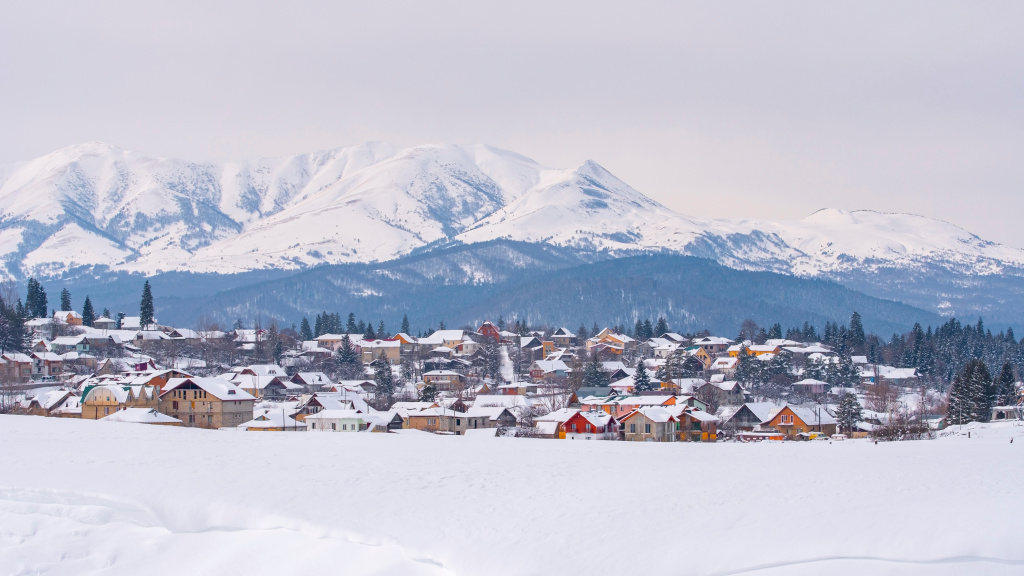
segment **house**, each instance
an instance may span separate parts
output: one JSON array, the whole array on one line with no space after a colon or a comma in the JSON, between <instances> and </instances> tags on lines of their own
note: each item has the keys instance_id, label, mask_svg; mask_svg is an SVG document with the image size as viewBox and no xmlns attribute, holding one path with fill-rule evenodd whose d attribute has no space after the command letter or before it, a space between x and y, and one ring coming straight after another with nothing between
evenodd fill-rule
<instances>
[{"instance_id":1,"label":"house","mask_svg":"<svg viewBox=\"0 0 1024 576\"><path fill-rule=\"evenodd\" d=\"M86 386L81 396L82 419L98 420L115 412L129 408L157 408L159 400L159 391L150 386L135 386L112 384Z\"/></svg>"},{"instance_id":2,"label":"house","mask_svg":"<svg viewBox=\"0 0 1024 576\"><path fill-rule=\"evenodd\" d=\"M555 343L558 347L567 348L575 344L577 336L572 332L566 328L560 327L553 332L550 337L550 340Z\"/></svg>"},{"instance_id":3,"label":"house","mask_svg":"<svg viewBox=\"0 0 1024 576\"><path fill-rule=\"evenodd\" d=\"M537 430L543 437L564 439L566 436L564 425L571 417L581 411L577 408L562 408L544 415L534 417L534 425Z\"/></svg>"},{"instance_id":4,"label":"house","mask_svg":"<svg viewBox=\"0 0 1024 576\"><path fill-rule=\"evenodd\" d=\"M253 408L256 398L228 381L220 378L175 378L168 381L160 395L159 410L163 413L181 420L184 426L215 429L226 427L235 427L253 418Z\"/></svg>"},{"instance_id":5,"label":"house","mask_svg":"<svg viewBox=\"0 0 1024 576\"><path fill-rule=\"evenodd\" d=\"M568 365L562 360L536 360L531 365L529 370L530 376L534 381L539 381L544 380L548 381L562 379L566 378L571 371Z\"/></svg>"},{"instance_id":6,"label":"house","mask_svg":"<svg viewBox=\"0 0 1024 576\"><path fill-rule=\"evenodd\" d=\"M476 333L484 339L489 339L496 343L501 341L501 334L499 328L489 321L484 321L478 329Z\"/></svg>"},{"instance_id":7,"label":"house","mask_svg":"<svg viewBox=\"0 0 1024 576\"><path fill-rule=\"evenodd\" d=\"M752 431L762 423L770 419L771 415L781 408L780 406L770 402L747 402L736 409L723 412L723 425L733 430L748 431Z\"/></svg>"},{"instance_id":8,"label":"house","mask_svg":"<svg viewBox=\"0 0 1024 576\"><path fill-rule=\"evenodd\" d=\"M700 386L697 390L698 393L702 394L701 398L705 398L704 394L707 394L714 398L718 405L738 405L743 404L746 398L744 390L738 382L734 381L713 381Z\"/></svg>"},{"instance_id":9,"label":"house","mask_svg":"<svg viewBox=\"0 0 1024 576\"><path fill-rule=\"evenodd\" d=\"M804 395L813 395L824 394L831 386L826 382L814 379L808 378L792 384L793 390Z\"/></svg>"},{"instance_id":10,"label":"house","mask_svg":"<svg viewBox=\"0 0 1024 576\"><path fill-rule=\"evenodd\" d=\"M717 426L721 420L719 417L702 410L680 405L663 408L676 418L677 440L684 441L713 442L717 440Z\"/></svg>"},{"instance_id":11,"label":"house","mask_svg":"<svg viewBox=\"0 0 1024 576\"><path fill-rule=\"evenodd\" d=\"M262 398L279 401L302 392L303 386L293 383L285 377L265 374L259 375L248 373L228 373L220 376L257 398Z\"/></svg>"},{"instance_id":12,"label":"house","mask_svg":"<svg viewBox=\"0 0 1024 576\"><path fill-rule=\"evenodd\" d=\"M607 387L582 387L572 393L568 401L569 406L577 406L581 404L581 399L590 397L599 398L607 398L617 394L615 389L605 386Z\"/></svg>"},{"instance_id":13,"label":"house","mask_svg":"<svg viewBox=\"0 0 1024 576\"><path fill-rule=\"evenodd\" d=\"M335 384L327 375L322 372L300 372L295 374L290 378L290 382L303 387L308 392L328 391Z\"/></svg>"},{"instance_id":14,"label":"house","mask_svg":"<svg viewBox=\"0 0 1024 576\"><path fill-rule=\"evenodd\" d=\"M305 417L308 431L337 432L388 432L392 418L386 413L375 413L371 414L353 410L340 410L333 409L322 411Z\"/></svg>"},{"instance_id":15,"label":"house","mask_svg":"<svg viewBox=\"0 0 1024 576\"><path fill-rule=\"evenodd\" d=\"M99 330L109 330L116 329L117 325L116 321L112 319L105 316L102 316L94 320L93 327Z\"/></svg>"},{"instance_id":16,"label":"house","mask_svg":"<svg viewBox=\"0 0 1024 576\"><path fill-rule=\"evenodd\" d=\"M711 371L724 373L726 376L730 376L734 375L738 367L739 361L737 357L723 356L715 359L710 366L709 369Z\"/></svg>"},{"instance_id":17,"label":"house","mask_svg":"<svg viewBox=\"0 0 1024 576\"><path fill-rule=\"evenodd\" d=\"M300 422L310 415L326 410L352 410L363 413L369 413L371 410L363 397L354 393L342 392L338 393L332 392L317 392L300 401L296 410L292 416Z\"/></svg>"},{"instance_id":18,"label":"house","mask_svg":"<svg viewBox=\"0 0 1024 576\"><path fill-rule=\"evenodd\" d=\"M19 383L24 383L31 380L33 368L33 362L31 357L25 354L12 352L6 352L0 356L0 377L4 382Z\"/></svg>"},{"instance_id":19,"label":"house","mask_svg":"<svg viewBox=\"0 0 1024 576\"><path fill-rule=\"evenodd\" d=\"M640 406L620 420L620 428L623 432L624 439L628 441L639 441L672 442L676 440L676 419L665 409L655 406Z\"/></svg>"},{"instance_id":20,"label":"house","mask_svg":"<svg viewBox=\"0 0 1024 576\"><path fill-rule=\"evenodd\" d=\"M408 413L406 423L408 428L435 433L439 433L460 435L466 429L468 424L466 414L442 408L430 408L421 411Z\"/></svg>"},{"instance_id":21,"label":"house","mask_svg":"<svg viewBox=\"0 0 1024 576\"><path fill-rule=\"evenodd\" d=\"M691 342L691 346L701 347L709 356L716 356L727 351L729 347L733 344L733 341L726 338L711 336L696 338Z\"/></svg>"},{"instance_id":22,"label":"house","mask_svg":"<svg viewBox=\"0 0 1024 576\"><path fill-rule=\"evenodd\" d=\"M517 424L516 416L506 407L473 406L465 410L465 415L467 419L466 429L491 428L506 428L515 427Z\"/></svg>"},{"instance_id":23,"label":"house","mask_svg":"<svg viewBox=\"0 0 1024 576\"><path fill-rule=\"evenodd\" d=\"M761 423L762 427L770 428L785 435L788 439L793 439L802 434L814 432L819 432L829 437L837 432L837 421L822 407L799 406L787 404L776 411L765 421Z\"/></svg>"},{"instance_id":24,"label":"house","mask_svg":"<svg viewBox=\"0 0 1024 576\"><path fill-rule=\"evenodd\" d=\"M69 325L79 326L83 325L83 318L80 313L73 311L58 311L60 312L55 312L53 317L54 321L60 322Z\"/></svg>"},{"instance_id":25,"label":"house","mask_svg":"<svg viewBox=\"0 0 1024 576\"><path fill-rule=\"evenodd\" d=\"M426 350L432 350L439 347L446 347L453 350L462 342L466 340L471 340L464 330L438 330L427 336L418 340L419 345Z\"/></svg>"},{"instance_id":26,"label":"house","mask_svg":"<svg viewBox=\"0 0 1024 576\"><path fill-rule=\"evenodd\" d=\"M422 376L424 383L435 386L440 391L449 391L459 388L462 383L462 375L456 372L448 370L433 370L423 374Z\"/></svg>"},{"instance_id":27,"label":"house","mask_svg":"<svg viewBox=\"0 0 1024 576\"><path fill-rule=\"evenodd\" d=\"M22 402L22 409L27 415L54 417L81 417L81 411L80 399L74 392L66 390L55 390L41 393L32 398Z\"/></svg>"},{"instance_id":28,"label":"house","mask_svg":"<svg viewBox=\"0 0 1024 576\"><path fill-rule=\"evenodd\" d=\"M383 340L379 339L377 340L364 340L361 344L361 358L364 363L369 363L377 359L382 354L392 363L400 362L401 352L401 341L397 339L391 339Z\"/></svg>"},{"instance_id":29,"label":"house","mask_svg":"<svg viewBox=\"0 0 1024 576\"><path fill-rule=\"evenodd\" d=\"M323 334L315 338L320 347L336 351L340 350L346 334ZM358 354L361 354L362 334L347 334L350 344Z\"/></svg>"},{"instance_id":30,"label":"house","mask_svg":"<svg viewBox=\"0 0 1024 576\"><path fill-rule=\"evenodd\" d=\"M132 407L117 411L100 419L100 421L129 423L150 424L168 426L181 426L181 420L166 415L161 413L155 408Z\"/></svg>"},{"instance_id":31,"label":"house","mask_svg":"<svg viewBox=\"0 0 1024 576\"><path fill-rule=\"evenodd\" d=\"M569 417L562 425L565 439L600 440L617 440L619 432L619 422L604 410L588 410L586 411L577 411Z\"/></svg>"},{"instance_id":32,"label":"house","mask_svg":"<svg viewBox=\"0 0 1024 576\"><path fill-rule=\"evenodd\" d=\"M307 425L294 419L287 414L288 409L281 409L265 408L256 411L254 418L237 426L240 429L251 431L305 431Z\"/></svg>"}]
</instances>

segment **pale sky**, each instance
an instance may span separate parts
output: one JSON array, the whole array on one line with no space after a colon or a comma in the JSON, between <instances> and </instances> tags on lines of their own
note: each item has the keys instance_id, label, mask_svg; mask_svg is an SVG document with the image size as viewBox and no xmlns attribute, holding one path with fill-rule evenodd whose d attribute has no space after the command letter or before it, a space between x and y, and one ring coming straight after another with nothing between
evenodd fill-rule
<instances>
[{"instance_id":1,"label":"pale sky","mask_svg":"<svg viewBox=\"0 0 1024 576\"><path fill-rule=\"evenodd\" d=\"M1024 227L1018 224L1024 205L1024 2L659 2L547 1L197 2L7 2L0 25L0 164L36 157L70 144L98 140L141 152L201 160L287 155L381 139L401 145L481 142L516 151L551 167L569 167L592 158L642 192L676 210L693 216L798 219L822 207L912 212L953 222L985 238L1024 248Z\"/></svg>"}]
</instances>

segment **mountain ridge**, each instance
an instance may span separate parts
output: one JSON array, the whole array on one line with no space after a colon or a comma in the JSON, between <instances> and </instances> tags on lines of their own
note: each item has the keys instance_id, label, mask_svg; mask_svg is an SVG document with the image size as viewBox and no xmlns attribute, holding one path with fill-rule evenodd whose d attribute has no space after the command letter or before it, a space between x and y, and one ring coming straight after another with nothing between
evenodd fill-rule
<instances>
[{"instance_id":1,"label":"mountain ridge","mask_svg":"<svg viewBox=\"0 0 1024 576\"><path fill-rule=\"evenodd\" d=\"M386 262L442 246L479 243L498 239L546 244L614 256L647 252L668 252L711 259L731 268L851 282L872 278L861 290L889 290L895 276L906 276L914 282L915 305L946 314L959 311L949 302L964 302L982 311L1000 305L998 299L975 307L961 294L931 294L938 274L946 291L975 277L1024 278L1024 250L989 241L950 223L915 215L866 210L821 209L798 221L710 220L678 213L642 194L591 159L569 169L548 168L520 154L485 145L431 144L406 148L373 142L285 157L223 162L200 162L144 155L98 141L63 148L35 159L0 167L0 253L7 278L57 276L103 270L149 274L177 270L226 274L259 270L300 270L323 264Z\"/></svg>"}]
</instances>

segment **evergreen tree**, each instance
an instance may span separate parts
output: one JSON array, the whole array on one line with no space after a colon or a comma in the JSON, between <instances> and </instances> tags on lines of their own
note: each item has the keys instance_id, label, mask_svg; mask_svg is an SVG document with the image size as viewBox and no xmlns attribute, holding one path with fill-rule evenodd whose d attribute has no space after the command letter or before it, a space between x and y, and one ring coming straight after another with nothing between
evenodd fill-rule
<instances>
[{"instance_id":1,"label":"evergreen tree","mask_svg":"<svg viewBox=\"0 0 1024 576\"><path fill-rule=\"evenodd\" d=\"M643 322L638 318L636 321L634 328L634 337L638 340L644 340L643 336L644 332Z\"/></svg>"},{"instance_id":2,"label":"evergreen tree","mask_svg":"<svg viewBox=\"0 0 1024 576\"><path fill-rule=\"evenodd\" d=\"M581 322L576 334L577 341L577 345L583 346L586 341L589 337L587 329L584 323Z\"/></svg>"},{"instance_id":3,"label":"evergreen tree","mask_svg":"<svg viewBox=\"0 0 1024 576\"><path fill-rule=\"evenodd\" d=\"M484 361L484 375L488 376L497 382L501 377L501 370L502 360L501 345L492 339L488 338L486 342L481 349L482 356Z\"/></svg>"},{"instance_id":4,"label":"evergreen tree","mask_svg":"<svg viewBox=\"0 0 1024 576\"><path fill-rule=\"evenodd\" d=\"M66 287L61 291L60 300L61 312L68 312L72 310L71 297L70 293Z\"/></svg>"},{"instance_id":5,"label":"evergreen tree","mask_svg":"<svg viewBox=\"0 0 1024 576\"><path fill-rule=\"evenodd\" d=\"M366 330L363 335L364 339L369 340L373 340L377 339L377 335L373 328L372 323L367 323Z\"/></svg>"},{"instance_id":6,"label":"evergreen tree","mask_svg":"<svg viewBox=\"0 0 1024 576\"><path fill-rule=\"evenodd\" d=\"M607 379L606 375L603 371L596 355L591 356L590 360L587 364L584 369L581 385L584 387L601 387L607 385Z\"/></svg>"},{"instance_id":7,"label":"evergreen tree","mask_svg":"<svg viewBox=\"0 0 1024 576\"><path fill-rule=\"evenodd\" d=\"M410 324L407 315L403 315L401 326L401 332L405 334L409 334L410 330ZM500 317L499 322L499 329L503 329L504 319Z\"/></svg>"},{"instance_id":8,"label":"evergreen tree","mask_svg":"<svg viewBox=\"0 0 1024 576\"><path fill-rule=\"evenodd\" d=\"M125 312L120 312L117 314L115 326L118 330L122 329L123 320L126 316Z\"/></svg>"},{"instance_id":9,"label":"evergreen tree","mask_svg":"<svg viewBox=\"0 0 1024 576\"><path fill-rule=\"evenodd\" d=\"M852 394L844 392L841 396L836 411L836 418L843 432L848 434L853 432L856 425L862 418L862 408L856 396Z\"/></svg>"},{"instance_id":10,"label":"evergreen tree","mask_svg":"<svg viewBox=\"0 0 1024 576\"><path fill-rule=\"evenodd\" d=\"M82 317L83 325L90 327L93 326L95 319L95 312L89 296L87 295L83 304Z\"/></svg>"},{"instance_id":11,"label":"evergreen tree","mask_svg":"<svg viewBox=\"0 0 1024 576\"><path fill-rule=\"evenodd\" d=\"M324 334L323 319L321 314L317 314L315 320L313 332L313 338L316 338Z\"/></svg>"},{"instance_id":12,"label":"evergreen tree","mask_svg":"<svg viewBox=\"0 0 1024 576\"><path fill-rule=\"evenodd\" d=\"M358 326L356 322L354 313L349 313L346 324L345 332L349 334L355 334L361 332L358 328Z\"/></svg>"},{"instance_id":13,"label":"evergreen tree","mask_svg":"<svg viewBox=\"0 0 1024 576\"><path fill-rule=\"evenodd\" d=\"M436 402L438 393L437 387L433 384L427 384L420 390L418 400L421 402Z\"/></svg>"},{"instance_id":14,"label":"evergreen tree","mask_svg":"<svg viewBox=\"0 0 1024 576\"><path fill-rule=\"evenodd\" d=\"M643 339L648 340L654 336L654 329L650 320L651 319L645 319L643 326L644 332Z\"/></svg>"},{"instance_id":15,"label":"evergreen tree","mask_svg":"<svg viewBox=\"0 0 1024 576\"><path fill-rule=\"evenodd\" d=\"M154 318L155 312L152 293L149 280L145 281L140 306L140 326L144 329L148 329L154 322Z\"/></svg>"},{"instance_id":16,"label":"evergreen tree","mask_svg":"<svg viewBox=\"0 0 1024 576\"><path fill-rule=\"evenodd\" d=\"M391 365L384 352L381 352L377 359L371 363L374 371L374 378L377 388L377 395L386 398L390 401L394 397L395 391L395 385L393 373Z\"/></svg>"},{"instance_id":17,"label":"evergreen tree","mask_svg":"<svg viewBox=\"0 0 1024 576\"><path fill-rule=\"evenodd\" d=\"M309 323L308 319L305 317L303 317L300 326L300 338L304 341L312 341L315 337Z\"/></svg>"},{"instance_id":18,"label":"evergreen tree","mask_svg":"<svg viewBox=\"0 0 1024 576\"><path fill-rule=\"evenodd\" d=\"M0 298L0 354L11 352L26 352L31 344L30 335L25 325L24 309L20 312L17 308L24 308L20 301L15 306Z\"/></svg>"},{"instance_id":19,"label":"evergreen tree","mask_svg":"<svg viewBox=\"0 0 1024 576\"><path fill-rule=\"evenodd\" d=\"M438 330L446 330L446 327L444 321L440 321L438 326ZM527 330L524 323L522 330L525 331Z\"/></svg>"},{"instance_id":20,"label":"evergreen tree","mask_svg":"<svg viewBox=\"0 0 1024 576\"><path fill-rule=\"evenodd\" d=\"M339 348L337 361L343 379L352 379L362 377L362 363L347 333L342 336L341 344Z\"/></svg>"},{"instance_id":21,"label":"evergreen tree","mask_svg":"<svg viewBox=\"0 0 1024 576\"><path fill-rule=\"evenodd\" d=\"M1004 406L1012 405L1016 403L1016 391L1015 387L1016 379L1014 375L1014 369L1013 365L1009 363L1005 363L1002 367L1000 374L997 381L997 405Z\"/></svg>"},{"instance_id":22,"label":"evergreen tree","mask_svg":"<svg viewBox=\"0 0 1024 576\"><path fill-rule=\"evenodd\" d=\"M656 325L654 331L656 336L661 336L671 331L670 330L666 320L664 317L659 317Z\"/></svg>"},{"instance_id":23,"label":"evergreen tree","mask_svg":"<svg viewBox=\"0 0 1024 576\"><path fill-rule=\"evenodd\" d=\"M859 313L855 311L851 316L849 329L847 333L848 334L847 343L854 351L860 351L863 349L866 339L861 317Z\"/></svg>"},{"instance_id":24,"label":"evergreen tree","mask_svg":"<svg viewBox=\"0 0 1024 576\"><path fill-rule=\"evenodd\" d=\"M952 425L957 425L966 423L971 421L971 417L974 411L973 399L970 389L970 380L973 375L973 364L969 367L965 367L963 371L955 378L951 385L949 390L948 403L947 422Z\"/></svg>"},{"instance_id":25,"label":"evergreen tree","mask_svg":"<svg viewBox=\"0 0 1024 576\"><path fill-rule=\"evenodd\" d=\"M992 409L995 404L997 392L997 384L992 377L990 372L985 362L979 359L975 361L974 380L972 388L975 392L974 419L979 422L988 422L991 418Z\"/></svg>"},{"instance_id":26,"label":"evergreen tree","mask_svg":"<svg viewBox=\"0 0 1024 576\"><path fill-rule=\"evenodd\" d=\"M383 339L388 337L383 320L380 320L377 329L376 333L378 338Z\"/></svg>"},{"instance_id":27,"label":"evergreen tree","mask_svg":"<svg viewBox=\"0 0 1024 576\"><path fill-rule=\"evenodd\" d=\"M35 318L41 318L48 317L48 299L44 287L34 278L28 279L28 290L25 305L30 315Z\"/></svg>"},{"instance_id":28,"label":"evergreen tree","mask_svg":"<svg viewBox=\"0 0 1024 576\"><path fill-rule=\"evenodd\" d=\"M635 393L641 393L653 390L654 388L643 360L644 359L640 359L637 364L633 380L633 389Z\"/></svg>"},{"instance_id":29,"label":"evergreen tree","mask_svg":"<svg viewBox=\"0 0 1024 576\"><path fill-rule=\"evenodd\" d=\"M600 333L600 329L597 323L598 322L594 322L592 326L592 328L590 332L590 337L594 337Z\"/></svg>"},{"instance_id":30,"label":"evergreen tree","mask_svg":"<svg viewBox=\"0 0 1024 576\"><path fill-rule=\"evenodd\" d=\"M102 316L105 318L112 319L110 311L108 308L104 308L102 312Z\"/></svg>"},{"instance_id":31,"label":"evergreen tree","mask_svg":"<svg viewBox=\"0 0 1024 576\"><path fill-rule=\"evenodd\" d=\"M767 339L782 339L782 329L781 324L775 323L770 329L767 335Z\"/></svg>"}]
</instances>

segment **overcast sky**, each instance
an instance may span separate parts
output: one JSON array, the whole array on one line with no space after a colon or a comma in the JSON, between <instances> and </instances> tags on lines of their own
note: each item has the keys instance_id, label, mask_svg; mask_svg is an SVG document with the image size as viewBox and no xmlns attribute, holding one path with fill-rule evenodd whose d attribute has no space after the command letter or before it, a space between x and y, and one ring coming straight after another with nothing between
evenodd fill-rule
<instances>
[{"instance_id":1,"label":"overcast sky","mask_svg":"<svg viewBox=\"0 0 1024 576\"><path fill-rule=\"evenodd\" d=\"M0 164L35 157L70 144L99 140L137 151L200 160L286 155L376 140L412 145L433 142L486 143L516 151L552 167L569 167L590 157L647 195L679 211L696 216L798 219L822 207L913 212L954 222L986 238L1024 248L1024 2L699 2L422 2L190 2L7 2L0 20Z\"/></svg>"}]
</instances>

